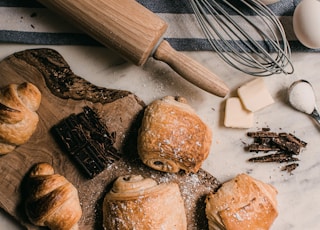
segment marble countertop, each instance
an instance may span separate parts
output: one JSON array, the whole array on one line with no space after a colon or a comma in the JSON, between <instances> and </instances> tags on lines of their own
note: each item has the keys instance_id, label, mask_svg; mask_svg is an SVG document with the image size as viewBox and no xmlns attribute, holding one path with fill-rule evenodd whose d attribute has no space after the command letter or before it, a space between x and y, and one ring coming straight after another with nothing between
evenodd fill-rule
<instances>
[{"instance_id":1,"label":"marble countertop","mask_svg":"<svg viewBox=\"0 0 320 230\"><path fill-rule=\"evenodd\" d=\"M167 95L177 95L185 97L198 114L211 128L213 132L213 142L210 154L204 163L202 167L222 182L232 178L239 173L248 173L252 176L276 187L278 191L278 201L279 215L273 225L271 230L281 230L286 229L299 230L304 229L313 230L320 229L320 200L319 196L320 188L320 161L318 144L320 139L320 127L308 116L291 108L287 101L287 88L294 80L305 79L312 83L317 95L317 103L320 107L320 53L293 53L291 59L295 69L295 74L289 75L280 74L264 78L275 103L255 113L254 127L248 129L239 129L227 128L223 126L225 101L228 97L236 95L237 88L254 77L242 73L228 66L213 52L184 52L201 63L221 77L231 89L230 93L223 99L203 91L187 82L171 70L166 64L151 59L142 67L135 66L127 62L106 48L85 46L44 46L56 50L61 53L76 74L99 86L122 89L131 91L147 103ZM290 132L309 144L299 155L299 167L290 174L281 170L281 163L250 163L246 160L255 154L244 151L245 145L253 141L245 135L249 131L255 131L268 126L274 132ZM0 60L14 52L39 47L31 45L0 44ZM0 229L12 230L21 229L6 213L0 213Z\"/></svg>"}]
</instances>

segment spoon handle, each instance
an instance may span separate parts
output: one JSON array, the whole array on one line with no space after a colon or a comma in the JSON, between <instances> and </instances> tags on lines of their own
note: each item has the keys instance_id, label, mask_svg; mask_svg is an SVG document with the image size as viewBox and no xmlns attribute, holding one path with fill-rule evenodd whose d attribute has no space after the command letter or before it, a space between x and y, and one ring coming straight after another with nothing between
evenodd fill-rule
<instances>
[{"instance_id":1,"label":"spoon handle","mask_svg":"<svg viewBox=\"0 0 320 230\"><path fill-rule=\"evenodd\" d=\"M314 118L320 125L320 117L319 113L316 108L315 108L311 114L310 114L312 118Z\"/></svg>"}]
</instances>

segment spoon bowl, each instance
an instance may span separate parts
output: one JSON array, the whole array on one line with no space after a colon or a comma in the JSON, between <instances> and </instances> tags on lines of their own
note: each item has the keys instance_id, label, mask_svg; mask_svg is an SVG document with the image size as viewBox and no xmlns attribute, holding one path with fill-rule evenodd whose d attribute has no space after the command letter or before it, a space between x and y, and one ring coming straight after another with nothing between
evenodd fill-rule
<instances>
[{"instance_id":1,"label":"spoon bowl","mask_svg":"<svg viewBox=\"0 0 320 230\"><path fill-rule=\"evenodd\" d=\"M320 124L320 116L318 110L317 112L316 103L316 99L314 91L312 85L306 80L299 80L292 83L288 90L289 102L290 103L292 107L301 112L308 114Z\"/></svg>"}]
</instances>

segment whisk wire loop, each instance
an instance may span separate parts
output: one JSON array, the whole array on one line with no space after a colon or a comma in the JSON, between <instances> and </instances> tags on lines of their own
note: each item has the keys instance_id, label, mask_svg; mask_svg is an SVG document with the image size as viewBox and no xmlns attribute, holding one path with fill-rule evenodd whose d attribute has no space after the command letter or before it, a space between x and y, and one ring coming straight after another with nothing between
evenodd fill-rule
<instances>
[{"instance_id":1,"label":"whisk wire loop","mask_svg":"<svg viewBox=\"0 0 320 230\"><path fill-rule=\"evenodd\" d=\"M236 1L220 0L189 0L190 3L200 27L209 43L216 52L226 63L239 70L245 73L256 76L267 76L280 73L289 74L293 73L293 66L290 60L291 52L282 24L269 8L258 0L242 0ZM249 15L254 15L254 20ZM289 66L289 70L285 69Z\"/></svg>"}]
</instances>

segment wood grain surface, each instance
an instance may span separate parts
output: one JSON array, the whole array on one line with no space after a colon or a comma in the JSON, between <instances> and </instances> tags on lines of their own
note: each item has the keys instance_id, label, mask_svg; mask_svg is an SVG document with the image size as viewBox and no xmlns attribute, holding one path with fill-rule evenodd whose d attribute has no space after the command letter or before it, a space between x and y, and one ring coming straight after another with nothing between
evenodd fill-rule
<instances>
[{"instance_id":1,"label":"wood grain surface","mask_svg":"<svg viewBox=\"0 0 320 230\"><path fill-rule=\"evenodd\" d=\"M24 188L25 177L32 166L40 162L47 162L53 165L56 172L64 176L78 188L83 214L79 224L80 229L102 229L102 200L111 187L113 181L119 176L131 174L138 174L156 179L160 183L173 181L178 183L185 202L188 221L188 229L208 229L204 211L204 199L205 195L216 190L220 184L213 176L201 169L197 174L168 174L155 171L142 164L136 152L136 139L141 117L145 106L144 102L135 95L127 91L109 89L98 87L73 73L68 64L59 53L50 49L26 50L12 54L0 62L0 87L13 83L31 82L39 88L42 94L42 101L38 112L40 119L37 129L29 141L10 153L0 157L0 207L15 218L27 229L40 229L31 224L26 217L24 210L24 201L25 197ZM116 132L116 141L114 145L121 153L121 158L93 179L86 178L73 161L59 146L52 135L51 128L60 121L70 115L82 112L84 105L95 109L110 132Z\"/></svg>"}]
</instances>

